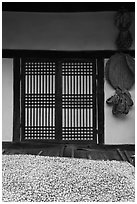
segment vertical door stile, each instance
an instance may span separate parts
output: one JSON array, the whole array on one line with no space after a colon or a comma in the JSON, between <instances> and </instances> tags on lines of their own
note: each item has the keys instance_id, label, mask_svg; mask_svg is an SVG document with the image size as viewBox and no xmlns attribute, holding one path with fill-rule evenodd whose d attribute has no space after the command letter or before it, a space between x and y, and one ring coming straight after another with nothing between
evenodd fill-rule
<instances>
[{"instance_id":1,"label":"vertical door stile","mask_svg":"<svg viewBox=\"0 0 137 204\"><path fill-rule=\"evenodd\" d=\"M32 65L33 73L33 96L35 96L35 72L34 65ZM35 117L36 119L35 114L35 103L33 102L34 103L33 110L33 126L35 127ZM34 129L34 134L33 132L34 136L36 136L35 133L35 128Z\"/></svg>"},{"instance_id":2,"label":"vertical door stile","mask_svg":"<svg viewBox=\"0 0 137 204\"><path fill-rule=\"evenodd\" d=\"M74 119L73 134L74 137L75 133L74 135L75 126L75 108L76 110L75 105L76 101L75 100L75 80L76 82L75 78L76 72L74 63L73 62L74 72L73 78L74 84L74 90L73 94L74 102L74 117L73 115Z\"/></svg>"},{"instance_id":3,"label":"vertical door stile","mask_svg":"<svg viewBox=\"0 0 137 204\"><path fill-rule=\"evenodd\" d=\"M88 106L87 108L88 99L89 101L87 94L87 65L86 67L86 71L85 69L86 73L85 71L86 77L86 132L85 130L86 134L85 133L87 140L88 138L88 123L87 110Z\"/></svg>"},{"instance_id":4,"label":"vertical door stile","mask_svg":"<svg viewBox=\"0 0 137 204\"><path fill-rule=\"evenodd\" d=\"M23 78L21 73L20 72L20 68L22 71L23 67L19 66L21 65L20 62L21 62L20 58L14 58L13 61L13 80L14 78L13 85L13 89L14 93L13 98L13 141L15 142L19 142L20 140L20 124L23 125L23 121L19 120L21 119L20 116L20 112L22 109L20 106L20 93L21 95L20 90L21 92L20 87L20 80L22 83Z\"/></svg>"},{"instance_id":5,"label":"vertical door stile","mask_svg":"<svg viewBox=\"0 0 137 204\"><path fill-rule=\"evenodd\" d=\"M92 99L91 95L92 97L91 92L91 79L90 81L91 75L91 67L89 64L89 130L90 138L92 134L91 127L92 129L91 122L91 113L92 103Z\"/></svg>"},{"instance_id":6,"label":"vertical door stile","mask_svg":"<svg viewBox=\"0 0 137 204\"><path fill-rule=\"evenodd\" d=\"M67 92L66 91L66 72L65 65L66 64L62 63L62 71L64 78L63 84L64 92L62 98L63 96L63 110L64 114L63 117L64 115L62 122L63 120L63 124L65 125L63 125L62 138L64 141L64 137L66 125L66 107L65 109L66 105L65 97Z\"/></svg>"},{"instance_id":7,"label":"vertical door stile","mask_svg":"<svg viewBox=\"0 0 137 204\"><path fill-rule=\"evenodd\" d=\"M84 94L85 86L85 82L84 77L85 77L84 73L84 69L83 71L83 101L84 99ZM84 125L85 121L85 110L83 105L83 130L84 132L85 123Z\"/></svg>"},{"instance_id":8,"label":"vertical door stile","mask_svg":"<svg viewBox=\"0 0 137 204\"><path fill-rule=\"evenodd\" d=\"M38 108L37 104L38 102L38 98L35 98L36 108L36 130L38 126ZM35 64L36 76L36 94L38 97L38 70Z\"/></svg>"},{"instance_id":9,"label":"vertical door stile","mask_svg":"<svg viewBox=\"0 0 137 204\"><path fill-rule=\"evenodd\" d=\"M24 60L22 58L21 63L21 81L22 79L21 88L21 97L22 95L21 100L21 128L22 126L21 136L22 140L25 140L26 133L25 122L25 101L27 100L25 94L25 86L26 88L25 83L25 69L26 69Z\"/></svg>"},{"instance_id":10,"label":"vertical door stile","mask_svg":"<svg viewBox=\"0 0 137 204\"><path fill-rule=\"evenodd\" d=\"M47 129L48 131L47 126L47 107L48 103L47 90L47 66L46 64L45 73L45 97L46 101L45 114L45 124L46 130L45 128L46 135L45 133L46 137L47 139L47 131L48 133Z\"/></svg>"},{"instance_id":11,"label":"vertical door stile","mask_svg":"<svg viewBox=\"0 0 137 204\"><path fill-rule=\"evenodd\" d=\"M50 74L51 66L50 68L51 64L52 63L49 63L48 76L48 134L50 138L50 102L51 98L50 91Z\"/></svg>"},{"instance_id":12,"label":"vertical door stile","mask_svg":"<svg viewBox=\"0 0 137 204\"><path fill-rule=\"evenodd\" d=\"M93 128L93 139L96 143L97 142L96 133L96 61L95 58L92 64L92 92L93 106L93 112L92 116L93 124L92 122L93 126L92 124Z\"/></svg>"},{"instance_id":13,"label":"vertical door stile","mask_svg":"<svg viewBox=\"0 0 137 204\"><path fill-rule=\"evenodd\" d=\"M28 66L29 65L24 66L26 67L26 76L27 84L26 82L27 86L26 88L25 86L26 92L25 93L27 101L27 102L26 106L30 100L29 89L29 78L30 70ZM25 107L27 116L26 121L27 119L26 123L26 127L28 130L29 124L29 107L27 107L29 106Z\"/></svg>"},{"instance_id":14,"label":"vertical door stile","mask_svg":"<svg viewBox=\"0 0 137 204\"><path fill-rule=\"evenodd\" d=\"M54 64L53 64L51 72L51 91L52 95L51 108L51 125L52 129L51 127L52 131L51 132L53 136L53 109L54 101L53 88L53 78L54 68Z\"/></svg>"},{"instance_id":15,"label":"vertical door stile","mask_svg":"<svg viewBox=\"0 0 137 204\"><path fill-rule=\"evenodd\" d=\"M78 75L79 71L77 66L77 85L76 89L77 97L77 138L79 133L78 123L79 119L78 114L78 102L79 98L78 91L79 86L78 81ZM75 64L76 64L76 63L75 62Z\"/></svg>"},{"instance_id":16,"label":"vertical door stile","mask_svg":"<svg viewBox=\"0 0 137 204\"><path fill-rule=\"evenodd\" d=\"M39 138L38 138L40 141L42 133L43 131L42 132L41 118L42 104L43 98L41 92L42 92L41 87L42 89L41 82L41 76L42 64L40 65L39 74L39 106L38 104L39 108Z\"/></svg>"},{"instance_id":17,"label":"vertical door stile","mask_svg":"<svg viewBox=\"0 0 137 204\"><path fill-rule=\"evenodd\" d=\"M67 104L67 123L68 131L67 129L68 133L68 138L70 134L69 123L69 108L70 110L69 103L70 99L69 98L69 88L70 90L69 83L69 66L67 62L67 99L68 97L67 101L68 99Z\"/></svg>"},{"instance_id":18,"label":"vertical door stile","mask_svg":"<svg viewBox=\"0 0 137 204\"><path fill-rule=\"evenodd\" d=\"M66 106L66 102L65 98L67 94L67 86L66 82L67 84L66 73L66 68L64 63L64 78L65 76L64 83L64 112L65 110L64 117L65 121L64 122L65 125L63 126L65 127L63 133L63 137L64 137L66 126L67 128L67 117Z\"/></svg>"},{"instance_id":19,"label":"vertical door stile","mask_svg":"<svg viewBox=\"0 0 137 204\"><path fill-rule=\"evenodd\" d=\"M62 137L62 66L61 61L59 62L56 61L55 79L55 133L56 139L57 141L61 141Z\"/></svg>"},{"instance_id":20,"label":"vertical door stile","mask_svg":"<svg viewBox=\"0 0 137 204\"><path fill-rule=\"evenodd\" d=\"M42 106L42 127L44 130L42 137L43 138L45 138L45 133L44 120L44 116L45 106L45 102L44 89L44 84L45 86L44 82L45 70L46 66L44 62L42 72L42 95L43 99Z\"/></svg>"},{"instance_id":21,"label":"vertical door stile","mask_svg":"<svg viewBox=\"0 0 137 204\"><path fill-rule=\"evenodd\" d=\"M29 80L30 82L29 87L30 85L29 89L30 87L29 95L30 99L32 95L32 72L30 64L29 63L30 74L29 75ZM30 128L29 126L30 132L30 138L31 140L32 132L32 128L31 130L32 124L32 108L31 104L32 104L30 100L29 104L30 104L29 108L30 106L30 118L29 116L30 125L29 123Z\"/></svg>"},{"instance_id":22,"label":"vertical door stile","mask_svg":"<svg viewBox=\"0 0 137 204\"><path fill-rule=\"evenodd\" d=\"M70 83L70 87L71 97L72 102L73 100L72 87L72 74L73 74L72 70L72 66L70 66L70 80L71 78ZM70 118L71 122L70 125L72 128L72 113L73 105L73 101L71 105L70 103L71 113L71 120ZM71 130L71 134L72 136L72 132Z\"/></svg>"},{"instance_id":23,"label":"vertical door stile","mask_svg":"<svg viewBox=\"0 0 137 204\"><path fill-rule=\"evenodd\" d=\"M98 140L99 144L104 144L104 61L102 57L98 57L100 58L97 58L97 69L98 73L97 82L97 93L98 105L97 103L98 111Z\"/></svg>"},{"instance_id":24,"label":"vertical door stile","mask_svg":"<svg viewBox=\"0 0 137 204\"><path fill-rule=\"evenodd\" d=\"M78 68L80 72L79 71L80 79L80 95L79 99L80 98L79 103L78 107L79 105L80 117L80 137L78 135L78 139L81 138L83 134L82 132L81 121L81 108L83 105L84 104L82 99L81 92L82 91L81 88L81 79L82 75L81 77L82 73L82 70L80 66Z\"/></svg>"}]
</instances>

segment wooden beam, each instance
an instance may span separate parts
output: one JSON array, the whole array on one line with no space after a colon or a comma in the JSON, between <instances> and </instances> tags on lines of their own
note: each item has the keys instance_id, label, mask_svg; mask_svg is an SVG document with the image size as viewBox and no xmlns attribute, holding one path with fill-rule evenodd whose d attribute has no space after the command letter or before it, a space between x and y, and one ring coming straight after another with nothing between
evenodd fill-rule
<instances>
[{"instance_id":1,"label":"wooden beam","mask_svg":"<svg viewBox=\"0 0 137 204\"><path fill-rule=\"evenodd\" d=\"M93 120L92 124L93 128L93 139L97 145L97 134L96 130L97 126L96 128L97 124L97 117L96 113L97 115L96 106L96 98L97 100L96 94L97 90L95 89L97 88L96 85L96 59L92 59L92 63L93 61L92 66L92 93L93 97L92 95L93 99L92 97L93 103L93 110L92 108L93 113L92 120Z\"/></svg>"},{"instance_id":2,"label":"wooden beam","mask_svg":"<svg viewBox=\"0 0 137 204\"><path fill-rule=\"evenodd\" d=\"M26 2L2 2L2 11L27 12L64 12L62 13L67 12L90 12L109 11L116 11L122 8L123 7L126 9L128 9L128 11L135 12L135 2Z\"/></svg>"},{"instance_id":3,"label":"wooden beam","mask_svg":"<svg viewBox=\"0 0 137 204\"><path fill-rule=\"evenodd\" d=\"M97 99L98 115L98 140L99 144L104 144L104 59L102 57L98 57L100 58L97 58Z\"/></svg>"},{"instance_id":4,"label":"wooden beam","mask_svg":"<svg viewBox=\"0 0 137 204\"><path fill-rule=\"evenodd\" d=\"M22 142L25 138L25 59L22 58L21 61L21 140Z\"/></svg>"},{"instance_id":5,"label":"wooden beam","mask_svg":"<svg viewBox=\"0 0 137 204\"><path fill-rule=\"evenodd\" d=\"M34 140L30 143L29 141L17 142L2 142L2 149L13 148L44 148L44 149L48 147L55 146L55 147L59 145L60 143L63 147L64 145L64 149L63 152L65 152L65 150L69 145L73 145L72 144L65 141L59 143L55 141L50 143L46 141L34 141ZM120 149L123 151L125 150L132 151L132 154L134 154L135 150L135 145L99 145L93 144L89 146L91 147L87 149L87 143L83 143L79 144L76 143L75 145L77 150L83 150L83 148L90 150L89 149L91 148L92 151L92 149L97 150L115 150L119 148Z\"/></svg>"},{"instance_id":6,"label":"wooden beam","mask_svg":"<svg viewBox=\"0 0 137 204\"><path fill-rule=\"evenodd\" d=\"M56 59L63 58L70 58L75 57L73 58L81 57L86 58L97 57L108 58L115 54L115 53L119 51L115 50L102 50L82 51L63 51L57 50L59 51L47 50L29 50L7 49L3 49L2 52L2 57L5 58L23 57L30 57L35 58L33 57L41 58L45 58L45 55L47 59L48 57L53 58L58 58ZM135 50L126 50L122 52L129 54L133 57L135 57Z\"/></svg>"},{"instance_id":7,"label":"wooden beam","mask_svg":"<svg viewBox=\"0 0 137 204\"><path fill-rule=\"evenodd\" d=\"M13 99L13 142L19 142L20 140L20 58L14 58L13 61L13 96L14 94Z\"/></svg>"}]
</instances>

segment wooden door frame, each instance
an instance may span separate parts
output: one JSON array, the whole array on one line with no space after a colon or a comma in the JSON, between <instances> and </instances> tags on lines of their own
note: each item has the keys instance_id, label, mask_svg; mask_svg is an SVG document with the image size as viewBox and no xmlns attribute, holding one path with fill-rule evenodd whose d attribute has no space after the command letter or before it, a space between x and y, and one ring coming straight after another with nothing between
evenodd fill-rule
<instances>
[{"instance_id":1,"label":"wooden door frame","mask_svg":"<svg viewBox=\"0 0 137 204\"><path fill-rule=\"evenodd\" d=\"M97 112L98 122L97 126L99 131L97 131L98 137L98 144L104 144L104 59L107 58L111 57L112 55L116 53L116 51L107 50L105 51L54 51L34 50L15 50L3 49L2 52L2 57L5 58L13 58L13 94L14 92L13 101L13 142L20 142L21 140L21 122L22 124L21 117L22 119L21 114L21 102L20 100L21 92L23 88L22 85L20 88L20 81L22 73L20 69L21 58L28 57L35 57L42 58L46 56L47 59L49 57L55 59L70 57L76 57L78 56L82 58L87 58L92 57L96 58L98 71L96 75L97 81L98 81L97 88L97 107L98 111ZM135 55L135 51L133 50L128 50L124 52L134 57ZM90 141L86 141L86 143L89 142ZM74 141L71 142L74 143Z\"/></svg>"}]
</instances>

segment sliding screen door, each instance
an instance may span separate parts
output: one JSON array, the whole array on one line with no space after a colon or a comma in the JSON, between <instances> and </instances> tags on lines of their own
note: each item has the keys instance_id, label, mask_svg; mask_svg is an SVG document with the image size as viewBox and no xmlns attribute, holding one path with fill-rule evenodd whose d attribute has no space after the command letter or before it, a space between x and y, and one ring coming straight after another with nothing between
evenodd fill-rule
<instances>
[{"instance_id":1,"label":"sliding screen door","mask_svg":"<svg viewBox=\"0 0 137 204\"><path fill-rule=\"evenodd\" d=\"M40 140L45 141L54 141L63 142L85 141L96 142L96 64L94 59L57 59L55 60L51 59L32 58L28 59L22 59L21 63L22 67L22 136L22 140L29 141L33 140L34 141Z\"/></svg>"},{"instance_id":2,"label":"sliding screen door","mask_svg":"<svg viewBox=\"0 0 137 204\"><path fill-rule=\"evenodd\" d=\"M93 134L93 102L94 104L93 95L93 82L92 78L93 72L93 67L94 65L92 61L82 60L71 60L62 63L62 140L77 141L90 140L90 141L94 139Z\"/></svg>"},{"instance_id":3,"label":"sliding screen door","mask_svg":"<svg viewBox=\"0 0 137 204\"><path fill-rule=\"evenodd\" d=\"M24 139L27 140L54 140L55 138L55 62L53 61L44 60L40 59L41 60L35 59L33 60L29 59L31 60L26 60L21 63L23 63L24 73L24 125L25 123L24 132Z\"/></svg>"}]
</instances>

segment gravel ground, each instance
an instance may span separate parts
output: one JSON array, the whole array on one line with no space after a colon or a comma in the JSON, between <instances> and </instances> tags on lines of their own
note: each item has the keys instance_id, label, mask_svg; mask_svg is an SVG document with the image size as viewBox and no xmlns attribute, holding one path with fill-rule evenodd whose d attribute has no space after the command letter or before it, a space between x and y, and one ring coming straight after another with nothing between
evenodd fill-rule
<instances>
[{"instance_id":1,"label":"gravel ground","mask_svg":"<svg viewBox=\"0 0 137 204\"><path fill-rule=\"evenodd\" d=\"M3 190L2 194L3 201L12 202L28 201L29 202L49 202L47 201L66 202L68 201L73 202L99 202L118 202L122 201L125 202L129 201L134 202L135 200L135 168L127 162L111 161L96 161L83 159L52 157L37 156L29 155L3 155L3 159L2 163L3 171L2 170L3 178L2 184Z\"/></svg>"}]
</instances>

